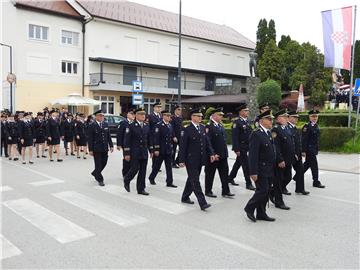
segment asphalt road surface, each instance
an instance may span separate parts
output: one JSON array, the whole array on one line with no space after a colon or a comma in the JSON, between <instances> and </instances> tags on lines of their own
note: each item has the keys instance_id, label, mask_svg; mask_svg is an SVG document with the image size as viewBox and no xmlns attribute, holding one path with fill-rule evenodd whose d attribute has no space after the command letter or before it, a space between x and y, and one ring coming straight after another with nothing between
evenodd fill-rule
<instances>
[{"instance_id":1,"label":"asphalt road surface","mask_svg":"<svg viewBox=\"0 0 360 270\"><path fill-rule=\"evenodd\" d=\"M221 198L220 183L217 175L214 184L214 191L219 197L207 200L213 205L207 212L200 211L198 204L190 206L181 203L180 198L186 179L186 169L174 169L174 184L178 185L177 190L165 187L164 168L156 180L157 186L147 185L148 197L136 195L135 180L131 184L131 193L125 193L122 183L120 151L110 154L109 162L104 172L106 187L99 187L90 174L93 167L93 159L79 160L74 157L65 157L63 163L51 163L46 159L36 159L33 165L1 159L2 173L1 200L2 204L2 224L0 237L2 242L1 257L2 268L8 269L101 268L176 268L199 268L203 269L224 268L272 268L306 268L359 269L359 174L352 172L337 172L335 168L350 162L359 162L359 156L351 156L352 161L341 155L320 155L319 159L332 170L320 170L320 179L327 189L312 188L310 172L306 173L306 189L312 193L308 196L294 195L294 182L288 186L293 195L284 197L286 204L292 207L290 211L279 210L271 204L267 213L277 220L273 223L259 221L253 224L246 218L243 209L253 192L244 189L245 185L241 170L236 180L241 185L230 189L236 195L234 199ZM230 159L230 168L235 160ZM335 164L332 168L330 162Z\"/></svg>"}]
</instances>

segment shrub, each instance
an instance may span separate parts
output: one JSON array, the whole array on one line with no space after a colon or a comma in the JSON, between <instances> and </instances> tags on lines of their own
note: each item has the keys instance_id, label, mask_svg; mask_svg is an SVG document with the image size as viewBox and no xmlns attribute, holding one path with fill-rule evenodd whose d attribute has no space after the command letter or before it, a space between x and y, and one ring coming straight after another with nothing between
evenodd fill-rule
<instances>
[{"instance_id":1,"label":"shrub","mask_svg":"<svg viewBox=\"0 0 360 270\"><path fill-rule=\"evenodd\" d=\"M210 111L216 109L214 107L211 107L207 108L207 109L205 113L204 119L208 119L206 120L210 119Z\"/></svg>"},{"instance_id":2,"label":"shrub","mask_svg":"<svg viewBox=\"0 0 360 270\"><path fill-rule=\"evenodd\" d=\"M343 147L346 142L347 142L355 136L355 130L351 128L341 127L325 127L320 129L320 150L325 151L335 151L338 147Z\"/></svg>"},{"instance_id":3,"label":"shrub","mask_svg":"<svg viewBox=\"0 0 360 270\"><path fill-rule=\"evenodd\" d=\"M320 112L319 119L319 124L320 126L329 127L347 127L348 123L348 114L346 113L339 113L325 114L321 114ZM300 114L299 121L304 122L308 122L309 118L308 114ZM352 123L356 122L355 121L355 117L352 117Z\"/></svg>"},{"instance_id":4,"label":"shrub","mask_svg":"<svg viewBox=\"0 0 360 270\"><path fill-rule=\"evenodd\" d=\"M277 110L280 102L281 100L281 88L279 84L275 81L273 80L268 80L260 84L257 88L257 100L258 104L268 102L274 110Z\"/></svg>"}]
</instances>

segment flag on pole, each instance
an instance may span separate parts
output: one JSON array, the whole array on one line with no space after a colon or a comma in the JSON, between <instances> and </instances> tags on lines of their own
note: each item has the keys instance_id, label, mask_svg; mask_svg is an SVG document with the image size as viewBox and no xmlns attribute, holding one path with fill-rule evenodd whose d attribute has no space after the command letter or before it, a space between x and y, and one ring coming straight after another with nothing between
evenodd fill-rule
<instances>
[{"instance_id":1,"label":"flag on pole","mask_svg":"<svg viewBox=\"0 0 360 270\"><path fill-rule=\"evenodd\" d=\"M323 11L322 14L323 34L324 46L324 51L325 57L324 66L327 67L342 68L340 69L350 70L351 56L352 30L352 16L353 6L333 10Z\"/></svg>"},{"instance_id":2,"label":"flag on pole","mask_svg":"<svg viewBox=\"0 0 360 270\"><path fill-rule=\"evenodd\" d=\"M297 110L299 112L304 112L305 110L304 95L303 88L303 84L300 84L299 91L298 99Z\"/></svg>"}]
</instances>

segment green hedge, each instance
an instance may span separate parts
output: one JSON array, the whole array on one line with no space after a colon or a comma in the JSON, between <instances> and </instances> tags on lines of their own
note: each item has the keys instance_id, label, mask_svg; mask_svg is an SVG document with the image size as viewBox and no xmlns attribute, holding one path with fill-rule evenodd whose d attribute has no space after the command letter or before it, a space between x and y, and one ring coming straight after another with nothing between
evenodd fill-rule
<instances>
[{"instance_id":1,"label":"green hedge","mask_svg":"<svg viewBox=\"0 0 360 270\"><path fill-rule=\"evenodd\" d=\"M329 127L347 127L348 123L348 114L344 113L320 114L322 113L319 114L319 124L320 126ZM309 118L308 114L300 114L299 121L304 122L308 122ZM355 116L352 116L352 124L354 124L355 120Z\"/></svg>"}]
</instances>

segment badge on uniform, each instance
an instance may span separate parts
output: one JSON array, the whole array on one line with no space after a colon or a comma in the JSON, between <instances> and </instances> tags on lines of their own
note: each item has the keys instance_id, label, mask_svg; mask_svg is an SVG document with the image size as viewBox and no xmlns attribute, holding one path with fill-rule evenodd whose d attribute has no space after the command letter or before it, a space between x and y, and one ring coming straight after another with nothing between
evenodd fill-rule
<instances>
[{"instance_id":1,"label":"badge on uniform","mask_svg":"<svg viewBox=\"0 0 360 270\"><path fill-rule=\"evenodd\" d=\"M207 134L209 132L209 128L207 128L205 130Z\"/></svg>"},{"instance_id":2,"label":"badge on uniform","mask_svg":"<svg viewBox=\"0 0 360 270\"><path fill-rule=\"evenodd\" d=\"M307 131L307 127L306 126L303 128L303 132L306 132Z\"/></svg>"},{"instance_id":3,"label":"badge on uniform","mask_svg":"<svg viewBox=\"0 0 360 270\"><path fill-rule=\"evenodd\" d=\"M184 135L184 131L182 129L181 134L182 137Z\"/></svg>"},{"instance_id":4,"label":"badge on uniform","mask_svg":"<svg viewBox=\"0 0 360 270\"><path fill-rule=\"evenodd\" d=\"M130 132L129 128L126 128L125 132L128 133Z\"/></svg>"},{"instance_id":5,"label":"badge on uniform","mask_svg":"<svg viewBox=\"0 0 360 270\"><path fill-rule=\"evenodd\" d=\"M138 123L135 123L135 126L138 126Z\"/></svg>"},{"instance_id":6,"label":"badge on uniform","mask_svg":"<svg viewBox=\"0 0 360 270\"><path fill-rule=\"evenodd\" d=\"M234 123L233 126L233 128L236 128L236 123Z\"/></svg>"},{"instance_id":7,"label":"badge on uniform","mask_svg":"<svg viewBox=\"0 0 360 270\"><path fill-rule=\"evenodd\" d=\"M155 129L155 133L158 133L159 132L159 128L156 127Z\"/></svg>"},{"instance_id":8,"label":"badge on uniform","mask_svg":"<svg viewBox=\"0 0 360 270\"><path fill-rule=\"evenodd\" d=\"M277 133L275 132L270 133L272 134L272 138L276 139L275 138L277 137Z\"/></svg>"},{"instance_id":9,"label":"badge on uniform","mask_svg":"<svg viewBox=\"0 0 360 270\"><path fill-rule=\"evenodd\" d=\"M245 125L243 125L243 128L246 129L248 127Z\"/></svg>"}]
</instances>

